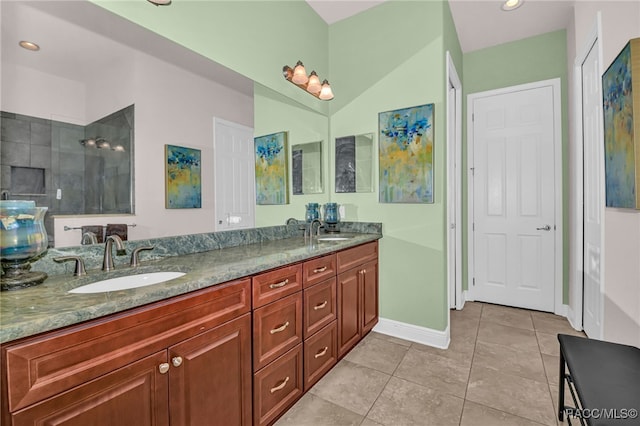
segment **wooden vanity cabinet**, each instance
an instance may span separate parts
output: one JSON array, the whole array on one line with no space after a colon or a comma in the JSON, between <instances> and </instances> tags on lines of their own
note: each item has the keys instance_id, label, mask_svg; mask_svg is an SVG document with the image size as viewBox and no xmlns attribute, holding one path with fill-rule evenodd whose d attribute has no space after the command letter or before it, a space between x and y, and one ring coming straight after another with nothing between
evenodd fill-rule
<instances>
[{"instance_id":1,"label":"wooden vanity cabinet","mask_svg":"<svg viewBox=\"0 0 640 426\"><path fill-rule=\"evenodd\" d=\"M378 242L372 242L337 253L338 275L337 279L338 355L340 359L363 338L375 325L378 321Z\"/></svg>"},{"instance_id":2,"label":"wooden vanity cabinet","mask_svg":"<svg viewBox=\"0 0 640 426\"><path fill-rule=\"evenodd\" d=\"M247 425L251 423L251 349L250 279L246 279L208 288L192 294L180 296L129 311L1 346L2 360L6 373L2 379L3 424L15 426L40 424L105 426L117 424L154 425L186 425L215 424L226 425L231 423Z\"/></svg>"}]
</instances>

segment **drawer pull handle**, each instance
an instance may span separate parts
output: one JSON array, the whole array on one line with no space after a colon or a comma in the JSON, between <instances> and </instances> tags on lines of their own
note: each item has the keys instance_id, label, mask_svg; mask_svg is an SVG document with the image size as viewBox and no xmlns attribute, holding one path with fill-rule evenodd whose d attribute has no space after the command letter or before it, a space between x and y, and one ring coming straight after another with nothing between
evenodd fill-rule
<instances>
[{"instance_id":1,"label":"drawer pull handle","mask_svg":"<svg viewBox=\"0 0 640 426\"><path fill-rule=\"evenodd\" d=\"M161 374L165 374L169 371L170 365L167 363L161 363L158 367L159 371Z\"/></svg>"},{"instance_id":2,"label":"drawer pull handle","mask_svg":"<svg viewBox=\"0 0 640 426\"><path fill-rule=\"evenodd\" d=\"M181 357L177 356L172 358L172 363L174 367L178 367L182 364L183 360Z\"/></svg>"},{"instance_id":3,"label":"drawer pull handle","mask_svg":"<svg viewBox=\"0 0 640 426\"><path fill-rule=\"evenodd\" d=\"M323 272L327 270L327 266L322 266L322 267L314 269L313 271L314 273L318 273Z\"/></svg>"},{"instance_id":4,"label":"drawer pull handle","mask_svg":"<svg viewBox=\"0 0 640 426\"><path fill-rule=\"evenodd\" d=\"M274 387L270 389L270 392L273 393L282 389L285 387L289 380L289 376L287 376L282 382L281 384Z\"/></svg>"},{"instance_id":5,"label":"drawer pull handle","mask_svg":"<svg viewBox=\"0 0 640 426\"><path fill-rule=\"evenodd\" d=\"M289 326L289 322L287 321L281 326L270 330L270 334L273 334L278 333L283 331Z\"/></svg>"},{"instance_id":6,"label":"drawer pull handle","mask_svg":"<svg viewBox=\"0 0 640 426\"><path fill-rule=\"evenodd\" d=\"M314 356L316 359L323 356L327 353L328 349L328 348L326 345L322 350L314 355Z\"/></svg>"},{"instance_id":7,"label":"drawer pull handle","mask_svg":"<svg viewBox=\"0 0 640 426\"><path fill-rule=\"evenodd\" d=\"M285 280L278 283L276 283L269 285L269 288L273 289L275 288L279 288L285 286L289 281L290 280L286 279Z\"/></svg>"},{"instance_id":8,"label":"drawer pull handle","mask_svg":"<svg viewBox=\"0 0 640 426\"><path fill-rule=\"evenodd\" d=\"M317 310L325 308L328 303L329 302L325 300L325 301L313 307L314 310Z\"/></svg>"}]
</instances>

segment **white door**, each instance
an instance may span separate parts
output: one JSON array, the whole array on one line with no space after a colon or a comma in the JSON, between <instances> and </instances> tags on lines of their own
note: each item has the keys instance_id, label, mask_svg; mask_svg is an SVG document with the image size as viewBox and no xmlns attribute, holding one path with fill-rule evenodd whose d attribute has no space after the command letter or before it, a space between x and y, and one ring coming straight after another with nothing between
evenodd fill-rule
<instances>
[{"instance_id":1,"label":"white door","mask_svg":"<svg viewBox=\"0 0 640 426\"><path fill-rule=\"evenodd\" d=\"M472 297L476 300L512 306L553 312L555 300L555 196L560 180L556 181L555 170L554 89L551 85L477 98L473 100L473 209L474 279L470 284Z\"/></svg>"},{"instance_id":2,"label":"white door","mask_svg":"<svg viewBox=\"0 0 640 426\"><path fill-rule=\"evenodd\" d=\"M232 229L251 228L255 226L255 165L253 129L214 117L214 153L215 205L214 209L215 230L220 231Z\"/></svg>"},{"instance_id":3,"label":"white door","mask_svg":"<svg viewBox=\"0 0 640 426\"><path fill-rule=\"evenodd\" d=\"M601 338L602 297L601 284L601 215L603 202L602 197L602 171L603 145L601 137L601 123L602 119L600 66L598 59L597 40L590 50L581 68L582 78L582 126L583 148L583 263L583 329L590 338Z\"/></svg>"}]
</instances>

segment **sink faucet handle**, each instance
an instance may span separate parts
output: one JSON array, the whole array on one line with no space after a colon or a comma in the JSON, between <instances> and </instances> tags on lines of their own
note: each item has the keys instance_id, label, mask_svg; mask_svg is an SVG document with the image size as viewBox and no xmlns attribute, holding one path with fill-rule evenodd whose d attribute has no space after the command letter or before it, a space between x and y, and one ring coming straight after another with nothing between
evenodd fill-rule
<instances>
[{"instance_id":1,"label":"sink faucet handle","mask_svg":"<svg viewBox=\"0 0 640 426\"><path fill-rule=\"evenodd\" d=\"M135 267L139 266L139 253L144 250L153 250L155 246L142 246L134 249L131 256L130 265L131 267Z\"/></svg>"},{"instance_id":2,"label":"sink faucet handle","mask_svg":"<svg viewBox=\"0 0 640 426\"><path fill-rule=\"evenodd\" d=\"M84 262L82 258L78 256L63 256L59 257L52 258L55 262L60 263L70 261L75 261L74 276L83 276L87 274L86 271Z\"/></svg>"}]
</instances>

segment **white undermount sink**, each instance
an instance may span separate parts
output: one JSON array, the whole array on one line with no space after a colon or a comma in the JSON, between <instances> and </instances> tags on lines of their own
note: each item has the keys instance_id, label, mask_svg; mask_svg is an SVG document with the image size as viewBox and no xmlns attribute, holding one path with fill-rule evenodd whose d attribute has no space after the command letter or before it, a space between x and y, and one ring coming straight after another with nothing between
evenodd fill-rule
<instances>
[{"instance_id":1,"label":"white undermount sink","mask_svg":"<svg viewBox=\"0 0 640 426\"><path fill-rule=\"evenodd\" d=\"M123 290L137 288L165 282L186 275L182 272L152 272L125 276L99 281L75 288L69 291L69 293L98 293Z\"/></svg>"},{"instance_id":2,"label":"white undermount sink","mask_svg":"<svg viewBox=\"0 0 640 426\"><path fill-rule=\"evenodd\" d=\"M316 238L319 241L343 241L351 239L353 237L341 236L321 236Z\"/></svg>"}]
</instances>

